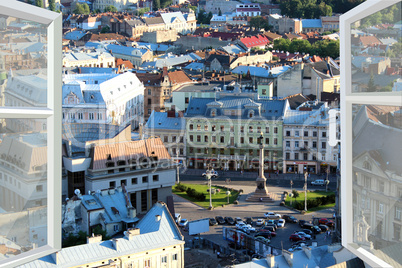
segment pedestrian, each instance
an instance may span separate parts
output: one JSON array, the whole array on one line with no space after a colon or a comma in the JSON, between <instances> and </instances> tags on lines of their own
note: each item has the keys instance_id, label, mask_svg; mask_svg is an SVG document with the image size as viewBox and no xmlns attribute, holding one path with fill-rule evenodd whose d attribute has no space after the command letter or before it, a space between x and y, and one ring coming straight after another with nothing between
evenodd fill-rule
<instances>
[{"instance_id":1,"label":"pedestrian","mask_svg":"<svg viewBox=\"0 0 402 268\"><path fill-rule=\"evenodd\" d=\"M243 177L243 170L241 170L241 174Z\"/></svg>"}]
</instances>

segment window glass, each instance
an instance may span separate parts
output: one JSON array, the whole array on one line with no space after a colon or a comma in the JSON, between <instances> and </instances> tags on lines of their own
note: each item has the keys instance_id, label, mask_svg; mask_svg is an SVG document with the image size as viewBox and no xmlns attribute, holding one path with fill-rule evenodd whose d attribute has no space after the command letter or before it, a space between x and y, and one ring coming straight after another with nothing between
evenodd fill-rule
<instances>
[{"instance_id":1,"label":"window glass","mask_svg":"<svg viewBox=\"0 0 402 268\"><path fill-rule=\"evenodd\" d=\"M9 251L12 255L16 255L31 250L36 246L43 246L47 244L47 188L48 182L47 177L47 135L46 131L33 131L41 129L41 125L46 124L46 119L0 119L3 126L0 132L2 139L0 146L0 173L4 180L0 180L0 236L3 239L2 244L8 245Z\"/></svg>"}]
</instances>

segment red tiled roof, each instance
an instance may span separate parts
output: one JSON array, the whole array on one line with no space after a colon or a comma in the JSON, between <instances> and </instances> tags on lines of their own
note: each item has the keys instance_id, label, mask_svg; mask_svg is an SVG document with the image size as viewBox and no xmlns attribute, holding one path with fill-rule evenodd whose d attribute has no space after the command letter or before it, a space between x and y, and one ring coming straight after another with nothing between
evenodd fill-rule
<instances>
[{"instance_id":1,"label":"red tiled roof","mask_svg":"<svg viewBox=\"0 0 402 268\"><path fill-rule=\"evenodd\" d=\"M362 45L366 47L367 46L378 45L382 43L374 36L361 36L360 39L360 43L361 41Z\"/></svg>"},{"instance_id":2,"label":"red tiled roof","mask_svg":"<svg viewBox=\"0 0 402 268\"><path fill-rule=\"evenodd\" d=\"M168 73L168 75L169 79L172 84L176 84L189 83L193 81L182 71L180 70L178 71L176 71Z\"/></svg>"},{"instance_id":3,"label":"red tiled roof","mask_svg":"<svg viewBox=\"0 0 402 268\"><path fill-rule=\"evenodd\" d=\"M242 38L239 40L248 48L249 48L257 46L263 46L269 44L269 41L265 36L259 35L255 36Z\"/></svg>"}]
</instances>

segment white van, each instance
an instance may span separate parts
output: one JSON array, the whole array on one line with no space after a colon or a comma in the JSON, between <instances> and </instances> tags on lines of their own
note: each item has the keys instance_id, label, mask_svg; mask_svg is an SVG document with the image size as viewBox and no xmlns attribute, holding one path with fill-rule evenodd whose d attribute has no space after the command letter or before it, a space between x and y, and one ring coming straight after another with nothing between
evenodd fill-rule
<instances>
[{"instance_id":1,"label":"white van","mask_svg":"<svg viewBox=\"0 0 402 268\"><path fill-rule=\"evenodd\" d=\"M311 185L315 185L324 186L325 185L325 181L321 179L317 179L319 180L312 181L311 184Z\"/></svg>"}]
</instances>

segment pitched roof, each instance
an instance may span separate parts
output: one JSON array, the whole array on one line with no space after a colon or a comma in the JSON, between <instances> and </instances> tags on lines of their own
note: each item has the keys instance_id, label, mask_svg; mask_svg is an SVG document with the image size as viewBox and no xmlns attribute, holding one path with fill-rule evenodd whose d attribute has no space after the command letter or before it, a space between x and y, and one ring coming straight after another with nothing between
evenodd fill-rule
<instances>
[{"instance_id":1,"label":"pitched roof","mask_svg":"<svg viewBox=\"0 0 402 268\"><path fill-rule=\"evenodd\" d=\"M51 268L60 267L65 268L74 266L81 266L90 262L96 262L144 252L151 249L156 249L171 246L184 244L184 238L176 224L165 203L158 201L153 206L141 220L136 227L140 229L140 235L135 235L130 239L126 237L114 239L118 244L118 251L112 240L102 241L100 242L64 248L58 252L57 264L51 255L46 256L28 263L20 266L22 268ZM158 221L155 220L158 215L160 216Z\"/></svg>"},{"instance_id":2,"label":"pitched roof","mask_svg":"<svg viewBox=\"0 0 402 268\"><path fill-rule=\"evenodd\" d=\"M368 46L377 45L381 44L381 42L377 37L373 36L361 36L360 39L361 44L365 47Z\"/></svg>"},{"instance_id":3,"label":"pitched roof","mask_svg":"<svg viewBox=\"0 0 402 268\"><path fill-rule=\"evenodd\" d=\"M164 24L164 20L160 17L154 17L152 18L144 18L145 23L149 26L151 25L158 24Z\"/></svg>"},{"instance_id":4,"label":"pitched roof","mask_svg":"<svg viewBox=\"0 0 402 268\"><path fill-rule=\"evenodd\" d=\"M166 112L158 112L152 111L151 115L148 120L145 126L146 129L173 130L184 130L185 126L185 121L184 117L178 117L178 113L175 113L175 117L168 117L168 113Z\"/></svg>"},{"instance_id":5,"label":"pitched roof","mask_svg":"<svg viewBox=\"0 0 402 268\"><path fill-rule=\"evenodd\" d=\"M268 31L266 32L264 32L263 35L265 35L271 42L277 39L283 38L282 37L282 36L278 34Z\"/></svg>"},{"instance_id":6,"label":"pitched roof","mask_svg":"<svg viewBox=\"0 0 402 268\"><path fill-rule=\"evenodd\" d=\"M168 75L169 79L172 84L178 84L191 83L192 81L186 74L184 71L180 70L177 71L171 72L168 73Z\"/></svg>"},{"instance_id":7,"label":"pitched roof","mask_svg":"<svg viewBox=\"0 0 402 268\"><path fill-rule=\"evenodd\" d=\"M119 143L104 145L95 146L90 150L93 150L93 156L91 164L91 169L104 169L106 166L106 162L116 162L120 160L124 160L127 162L131 159L139 159L143 157L148 158L152 156L158 157L158 160L169 160L172 159L160 138L152 138L144 140L123 142ZM106 159L109 154L111 156L111 160Z\"/></svg>"},{"instance_id":8,"label":"pitched roof","mask_svg":"<svg viewBox=\"0 0 402 268\"><path fill-rule=\"evenodd\" d=\"M263 46L269 44L269 42L268 38L262 35L256 35L258 36L254 36L242 38L241 37L240 42L241 42L248 48L254 47L257 46Z\"/></svg>"}]
</instances>

